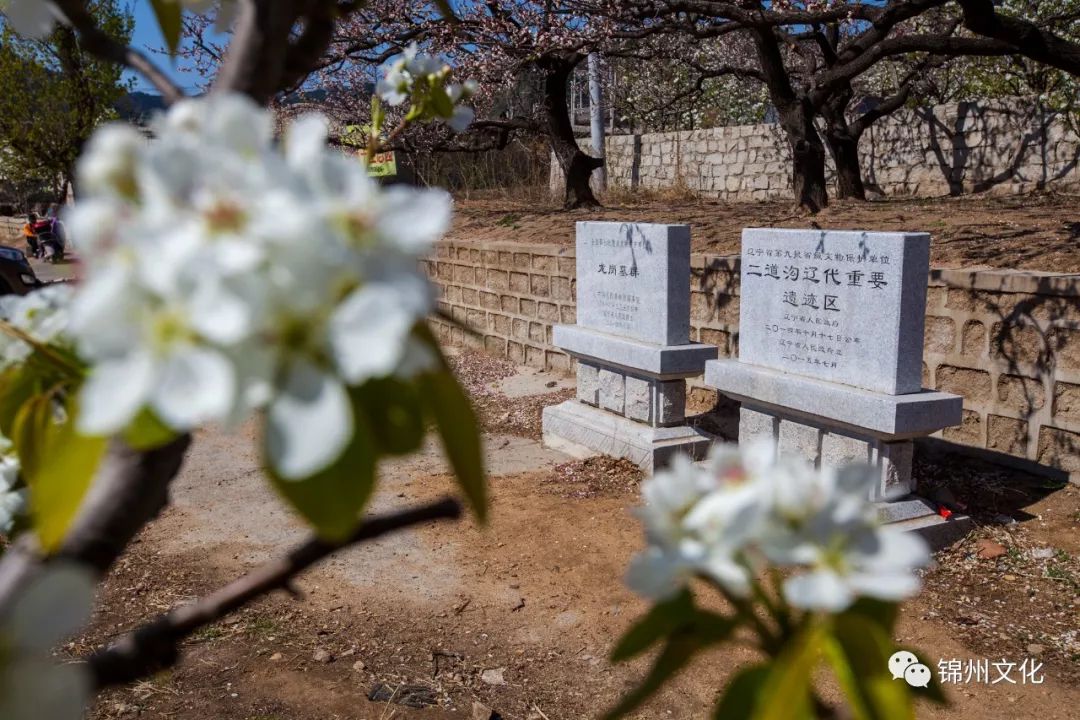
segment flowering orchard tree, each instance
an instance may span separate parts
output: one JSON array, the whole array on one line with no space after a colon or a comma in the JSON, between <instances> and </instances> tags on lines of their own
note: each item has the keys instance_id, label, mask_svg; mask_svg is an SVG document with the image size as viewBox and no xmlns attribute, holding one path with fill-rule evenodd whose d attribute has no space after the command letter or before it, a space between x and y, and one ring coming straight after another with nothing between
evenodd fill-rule
<instances>
[{"instance_id":1,"label":"flowering orchard tree","mask_svg":"<svg viewBox=\"0 0 1080 720\"><path fill-rule=\"evenodd\" d=\"M140 71L166 95L172 107L154 121L151 141L129 126L108 124L94 133L76 167L82 196L66 218L79 245L84 269L76 285L51 287L0 302L0 530L7 539L0 562L0 718L79 718L88 692L150 675L177 662L178 644L194 631L276 588L332 552L414 524L459 516L461 507L453 499L360 521L376 482L378 460L417 450L430 424L437 428L464 495L481 521L486 507L481 451L473 412L426 324L434 295L417 262L447 228L452 204L444 191L378 187L362 163L328 146L326 118L315 115L297 118L277 141L272 115L260 105L297 81L323 54L334 25L360 3L222 3L218 21L232 22L232 36L210 95L188 100L145 56L110 39L76 0L8 0L4 17L18 32L39 36L59 21L72 29L89 52ZM259 424L266 480L314 531L306 543L205 598L180 606L75 664L55 666L49 649L87 618L94 586L142 527L162 510L195 430L211 423L228 429L246 421ZM391 66L374 103L402 106L404 124L436 120L460 124L471 86L451 83L446 66L410 51ZM175 45L179 38L181 3L156 4L164 35ZM369 131L369 153L389 132L378 120ZM187 2L183 8L200 12L207 3Z\"/></svg>"},{"instance_id":2,"label":"flowering orchard tree","mask_svg":"<svg viewBox=\"0 0 1080 720\"><path fill-rule=\"evenodd\" d=\"M724 719L837 717L913 719L913 695L945 702L938 684L912 688L891 673L890 657L899 650L892 639L898 603L914 595L921 585L917 570L930 562L929 550L919 536L879 525L875 509L868 499L874 479L868 467L815 471L801 461L777 458L770 443L736 449L719 447L701 467L682 457L642 485L646 506L640 510L648 547L632 560L626 579L630 587L655 604L648 614L629 630L613 650L613 660L625 660L662 646L646 679L607 715L611 719L629 715L701 652L729 643L749 644L763 655L760 662L735 670L711 716ZM831 669L843 692L845 706L831 707L814 691L814 684L823 663ZM725 615L704 609L693 601L695 584L721 593L730 609Z\"/></svg>"},{"instance_id":3,"label":"flowering orchard tree","mask_svg":"<svg viewBox=\"0 0 1080 720\"><path fill-rule=\"evenodd\" d=\"M614 41L610 23L602 14L586 15L587 3L573 1L493 0L489 2L463 4L458 11L459 22L442 22L431 40L434 53L447 56L458 71L479 81L483 94L473 132L502 133L503 140L519 132L545 137L563 173L565 189L564 207L572 208L599 204L590 186L591 173L604 162L584 152L578 144L569 110L567 91L573 71L591 51L608 49Z\"/></svg>"},{"instance_id":4,"label":"flowering orchard tree","mask_svg":"<svg viewBox=\"0 0 1080 720\"><path fill-rule=\"evenodd\" d=\"M752 40L757 68L791 146L793 162L793 188L798 206L815 213L829 203L824 173L826 146L815 123L826 113L838 120L851 92L851 82L885 59L917 53L936 55L1000 55L1015 52L1015 47L999 40L956 35L955 25L920 33L910 32L909 21L947 4L948 0L890 0L882 5L840 0L733 3L708 0L619 0L616 16L621 18L620 33L647 21L654 31L688 32L698 37L713 38L744 34ZM834 154L845 160L856 147L841 123L836 123Z\"/></svg>"}]
</instances>

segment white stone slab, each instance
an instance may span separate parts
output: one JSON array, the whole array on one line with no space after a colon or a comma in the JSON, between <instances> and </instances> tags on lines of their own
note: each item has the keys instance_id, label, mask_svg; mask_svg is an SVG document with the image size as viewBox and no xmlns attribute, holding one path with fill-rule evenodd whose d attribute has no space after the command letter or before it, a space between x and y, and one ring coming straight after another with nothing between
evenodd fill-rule
<instances>
[{"instance_id":1,"label":"white stone slab","mask_svg":"<svg viewBox=\"0 0 1080 720\"><path fill-rule=\"evenodd\" d=\"M745 229L742 237L739 358L744 362L888 394L920 392L926 295L929 264L929 235L922 233L898 233L775 229Z\"/></svg>"},{"instance_id":2,"label":"white stone slab","mask_svg":"<svg viewBox=\"0 0 1080 720\"><path fill-rule=\"evenodd\" d=\"M868 435L887 440L907 439L928 434L961 423L963 397L933 390L903 395L892 395L872 392L845 385L819 380L734 360L712 360L706 363L705 383L734 399L784 415L797 415L822 426L836 425L857 435Z\"/></svg>"},{"instance_id":3,"label":"white stone slab","mask_svg":"<svg viewBox=\"0 0 1080 720\"><path fill-rule=\"evenodd\" d=\"M553 330L553 344L594 364L613 365L668 379L701 375L707 360L718 357L718 347L708 344L685 344L674 346L663 346L634 340L573 325L556 325Z\"/></svg>"},{"instance_id":4,"label":"white stone slab","mask_svg":"<svg viewBox=\"0 0 1080 720\"><path fill-rule=\"evenodd\" d=\"M577 288L577 322L579 326L659 345L680 345L689 343L690 264L690 231L688 225L671 225L605 222L578 222L576 248Z\"/></svg>"},{"instance_id":5,"label":"white stone slab","mask_svg":"<svg viewBox=\"0 0 1080 720\"><path fill-rule=\"evenodd\" d=\"M589 406L571 399L561 404L544 408L542 417L544 444L579 457L589 451L627 459L648 471L663 467L677 454L682 453L694 459L703 459L710 443L709 437L690 427L654 427Z\"/></svg>"}]
</instances>

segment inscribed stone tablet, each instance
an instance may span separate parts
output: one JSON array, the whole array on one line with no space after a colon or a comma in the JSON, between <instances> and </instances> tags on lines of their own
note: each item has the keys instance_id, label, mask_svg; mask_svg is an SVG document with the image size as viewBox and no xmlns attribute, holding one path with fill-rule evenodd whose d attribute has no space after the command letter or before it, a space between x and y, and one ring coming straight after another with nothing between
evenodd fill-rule
<instances>
[{"instance_id":1,"label":"inscribed stone tablet","mask_svg":"<svg viewBox=\"0 0 1080 720\"><path fill-rule=\"evenodd\" d=\"M577 278L577 324L582 327L660 345L681 345L689 343L689 301L690 231L687 225L640 224L609 222L578 222L576 256Z\"/></svg>"},{"instance_id":2,"label":"inscribed stone tablet","mask_svg":"<svg viewBox=\"0 0 1080 720\"><path fill-rule=\"evenodd\" d=\"M920 391L929 252L929 235L921 233L908 233L767 229L745 229L742 240L739 360L745 362L889 394L906 394Z\"/></svg>"}]
</instances>

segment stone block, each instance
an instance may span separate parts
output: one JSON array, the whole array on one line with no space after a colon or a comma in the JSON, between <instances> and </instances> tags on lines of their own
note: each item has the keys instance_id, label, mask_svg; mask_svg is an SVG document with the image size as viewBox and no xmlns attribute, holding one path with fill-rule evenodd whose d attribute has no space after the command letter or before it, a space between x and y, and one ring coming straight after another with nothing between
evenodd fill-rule
<instances>
[{"instance_id":1,"label":"stone block","mask_svg":"<svg viewBox=\"0 0 1080 720\"><path fill-rule=\"evenodd\" d=\"M871 462L871 444L866 440L830 431L823 431L821 454L821 467L843 467L850 464Z\"/></svg>"},{"instance_id":2,"label":"stone block","mask_svg":"<svg viewBox=\"0 0 1080 720\"><path fill-rule=\"evenodd\" d=\"M658 380L653 382L654 394L654 407L652 413L652 421L655 426L668 427L685 423L686 395L686 380L662 381Z\"/></svg>"},{"instance_id":3,"label":"stone block","mask_svg":"<svg viewBox=\"0 0 1080 720\"><path fill-rule=\"evenodd\" d=\"M877 501L890 501L906 496L913 491L911 474L913 460L914 444L912 441L882 442L873 444L872 463L880 473L880 481L871 499Z\"/></svg>"},{"instance_id":4,"label":"stone block","mask_svg":"<svg viewBox=\"0 0 1080 720\"><path fill-rule=\"evenodd\" d=\"M705 383L732 398L771 412L785 410L790 414L808 416L821 425L834 425L856 429L859 434L891 440L904 439L928 434L961 422L963 398L957 395L930 391L901 395L878 393L731 360L715 360L706 363Z\"/></svg>"},{"instance_id":5,"label":"stone block","mask_svg":"<svg viewBox=\"0 0 1080 720\"><path fill-rule=\"evenodd\" d=\"M953 393L978 400L989 396L991 389L991 380L988 371L942 365L937 368L936 377L938 389L945 392Z\"/></svg>"},{"instance_id":6,"label":"stone block","mask_svg":"<svg viewBox=\"0 0 1080 720\"><path fill-rule=\"evenodd\" d=\"M601 453L626 459L638 465L648 472L664 467L679 453L695 459L703 459L710 444L710 439L699 431L685 426L673 427L654 427L603 411L575 401L568 401L558 405L546 407L543 412L543 437L545 445L578 456Z\"/></svg>"},{"instance_id":7,"label":"stone block","mask_svg":"<svg viewBox=\"0 0 1080 720\"><path fill-rule=\"evenodd\" d=\"M576 397L582 402L595 406L599 404L599 367L583 362L579 362L577 366Z\"/></svg>"},{"instance_id":8,"label":"stone block","mask_svg":"<svg viewBox=\"0 0 1080 720\"><path fill-rule=\"evenodd\" d=\"M822 431L816 427L787 419L781 419L779 426L778 443L777 447L779 455L799 457L816 466L820 460L821 439Z\"/></svg>"},{"instance_id":9,"label":"stone block","mask_svg":"<svg viewBox=\"0 0 1080 720\"><path fill-rule=\"evenodd\" d=\"M739 431L738 436L739 444L744 445L759 441L767 440L774 443L778 440L779 419L773 415L757 411L743 405L740 409Z\"/></svg>"},{"instance_id":10,"label":"stone block","mask_svg":"<svg viewBox=\"0 0 1080 720\"><path fill-rule=\"evenodd\" d=\"M1020 457L1025 457L1028 443L1028 424L1025 420L991 414L987 418L987 448Z\"/></svg>"},{"instance_id":11,"label":"stone block","mask_svg":"<svg viewBox=\"0 0 1080 720\"><path fill-rule=\"evenodd\" d=\"M574 355L635 369L651 375L681 377L701 374L707 360L717 357L718 351L714 345L686 344L675 346L660 346L583 328L579 325L557 325L553 331L553 343Z\"/></svg>"},{"instance_id":12,"label":"stone block","mask_svg":"<svg viewBox=\"0 0 1080 720\"><path fill-rule=\"evenodd\" d=\"M1013 375L1000 375L997 380L997 405L1002 408L1006 408L1018 415L1027 416L1040 409L1045 405L1045 392L1043 380Z\"/></svg>"},{"instance_id":13,"label":"stone block","mask_svg":"<svg viewBox=\"0 0 1080 720\"><path fill-rule=\"evenodd\" d=\"M747 229L743 231L741 266L740 361L888 394L914 393L920 391L929 259L929 234L911 233L770 229Z\"/></svg>"},{"instance_id":14,"label":"stone block","mask_svg":"<svg viewBox=\"0 0 1080 720\"><path fill-rule=\"evenodd\" d=\"M599 371L599 403L602 408L623 415L625 408L625 375L617 371L601 367Z\"/></svg>"},{"instance_id":15,"label":"stone block","mask_svg":"<svg viewBox=\"0 0 1080 720\"><path fill-rule=\"evenodd\" d=\"M627 418L645 423L652 423L653 395L653 383L646 379L627 375L625 379L625 408L624 413Z\"/></svg>"}]
</instances>

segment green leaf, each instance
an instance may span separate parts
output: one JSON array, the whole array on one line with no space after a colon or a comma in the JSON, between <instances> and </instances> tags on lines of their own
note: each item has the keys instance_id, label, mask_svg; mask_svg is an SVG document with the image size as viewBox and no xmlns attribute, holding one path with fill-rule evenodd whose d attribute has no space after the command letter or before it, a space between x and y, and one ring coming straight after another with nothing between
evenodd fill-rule
<instances>
[{"instance_id":1,"label":"green leaf","mask_svg":"<svg viewBox=\"0 0 1080 720\"><path fill-rule=\"evenodd\" d=\"M78 411L76 395L68 394L61 408L57 393L43 393L26 402L18 413L12 437L20 459L22 475L29 487L29 506L35 532L43 549L51 553L60 546L101 461L107 445L107 438L82 436L74 428Z\"/></svg>"},{"instance_id":2,"label":"green leaf","mask_svg":"<svg viewBox=\"0 0 1080 720\"><path fill-rule=\"evenodd\" d=\"M789 642L772 665L760 691L761 703L755 708L754 720L785 720L812 718L810 694L811 678L818 661L822 632L819 625L811 625Z\"/></svg>"},{"instance_id":3,"label":"green leaf","mask_svg":"<svg viewBox=\"0 0 1080 720\"><path fill-rule=\"evenodd\" d=\"M914 713L907 683L902 679L894 680L888 667L888 659L896 649L891 639L877 622L858 612L848 612L835 618L832 635L825 638L826 655L835 672L857 718L872 720L912 720Z\"/></svg>"},{"instance_id":4,"label":"green leaf","mask_svg":"<svg viewBox=\"0 0 1080 720\"><path fill-rule=\"evenodd\" d=\"M413 452L421 446L425 432L424 407L416 385L393 378L371 380L360 387L349 389L355 404L362 408L368 419L379 454L402 455Z\"/></svg>"},{"instance_id":5,"label":"green leaf","mask_svg":"<svg viewBox=\"0 0 1080 720\"><path fill-rule=\"evenodd\" d=\"M624 661L646 651L655 643L692 623L694 610L692 595L687 588L671 599L654 605L644 617L627 631L611 653L611 662Z\"/></svg>"},{"instance_id":6,"label":"green leaf","mask_svg":"<svg viewBox=\"0 0 1080 720\"><path fill-rule=\"evenodd\" d=\"M880 600L875 598L860 597L844 614L856 614L868 618L877 624L888 636L892 637L898 613L899 607L897 603Z\"/></svg>"},{"instance_id":7,"label":"green leaf","mask_svg":"<svg viewBox=\"0 0 1080 720\"><path fill-rule=\"evenodd\" d=\"M418 389L434 420L443 442L445 451L463 491L479 521L485 524L487 516L487 496L483 454L477 417L467 396L456 380L442 351L429 326L424 323L417 323L413 335L436 355L441 371L422 374L419 379Z\"/></svg>"},{"instance_id":8,"label":"green leaf","mask_svg":"<svg viewBox=\"0 0 1080 720\"><path fill-rule=\"evenodd\" d=\"M454 104L443 87L435 87L431 89L430 100L432 108L435 114L442 118L447 118L451 117L454 111Z\"/></svg>"},{"instance_id":9,"label":"green leaf","mask_svg":"<svg viewBox=\"0 0 1080 720\"><path fill-rule=\"evenodd\" d=\"M123 439L128 446L137 451L147 451L163 446L176 438L177 433L164 424L151 409L144 408L123 432Z\"/></svg>"},{"instance_id":10,"label":"green leaf","mask_svg":"<svg viewBox=\"0 0 1080 720\"><path fill-rule=\"evenodd\" d=\"M769 664L761 664L745 668L737 672L730 681L715 709L713 716L714 720L746 720L752 717L754 709L759 701L762 688L771 668Z\"/></svg>"},{"instance_id":11,"label":"green leaf","mask_svg":"<svg viewBox=\"0 0 1080 720\"><path fill-rule=\"evenodd\" d=\"M447 456L463 491L479 521L485 523L487 516L487 497L483 455L476 415L468 398L452 373L447 371L424 374L419 381L424 399L433 416Z\"/></svg>"},{"instance_id":12,"label":"green leaf","mask_svg":"<svg viewBox=\"0 0 1080 720\"><path fill-rule=\"evenodd\" d=\"M0 434L9 437L13 437L16 418L21 408L40 390L40 386L34 373L26 366L21 367L15 366L0 374Z\"/></svg>"},{"instance_id":13,"label":"green leaf","mask_svg":"<svg viewBox=\"0 0 1080 720\"><path fill-rule=\"evenodd\" d=\"M624 717L638 708L655 693L672 677L686 665L700 647L698 640L690 635L680 633L670 638L654 663L649 673L640 685L624 697L620 703L605 716L605 720L613 720Z\"/></svg>"},{"instance_id":14,"label":"green leaf","mask_svg":"<svg viewBox=\"0 0 1080 720\"><path fill-rule=\"evenodd\" d=\"M366 505L374 488L376 473L377 445L365 413L353 402L354 434L344 452L331 466L303 480L287 480L275 473L269 461L264 463L268 476L276 490L292 507L312 525L320 536L329 541L343 541L356 529L360 520L360 514Z\"/></svg>"},{"instance_id":15,"label":"green leaf","mask_svg":"<svg viewBox=\"0 0 1080 720\"><path fill-rule=\"evenodd\" d=\"M182 30L182 8L178 0L151 0L151 4L163 36L166 41L170 54L174 56L179 46Z\"/></svg>"}]
</instances>

